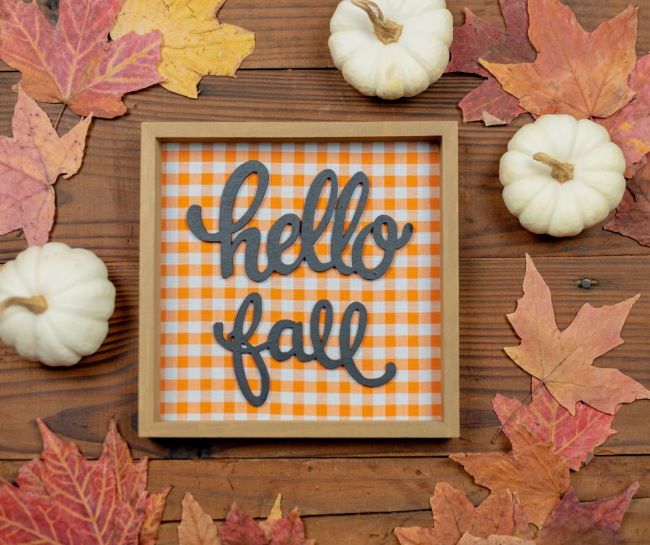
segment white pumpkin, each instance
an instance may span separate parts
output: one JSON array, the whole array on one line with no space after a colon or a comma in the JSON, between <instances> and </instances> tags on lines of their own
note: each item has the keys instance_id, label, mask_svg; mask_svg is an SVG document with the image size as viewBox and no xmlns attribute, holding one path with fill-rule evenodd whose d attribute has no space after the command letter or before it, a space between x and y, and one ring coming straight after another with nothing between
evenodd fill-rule
<instances>
[{"instance_id":1,"label":"white pumpkin","mask_svg":"<svg viewBox=\"0 0 650 545\"><path fill-rule=\"evenodd\" d=\"M375 0L343 0L337 7L330 24L329 47L334 64L341 70L346 81L364 95L375 96L390 100L417 95L425 90L442 76L449 62L449 49L453 36L453 19L451 13L446 9L445 0Z\"/></svg>"},{"instance_id":2,"label":"white pumpkin","mask_svg":"<svg viewBox=\"0 0 650 545\"><path fill-rule=\"evenodd\" d=\"M504 187L503 198L507 208L527 230L539 234L547 234L557 237L573 236L592 226L601 222L619 205L625 192L626 182L624 176L626 164L622 150L612 142L606 128L587 119L578 120L568 115L544 115L536 121L521 128L509 142L508 151L502 158L500 164L500 180Z\"/></svg>"},{"instance_id":3,"label":"white pumpkin","mask_svg":"<svg viewBox=\"0 0 650 545\"><path fill-rule=\"evenodd\" d=\"M114 311L115 288L108 278L106 266L96 255L86 249L72 249L63 243L49 243L41 247L30 247L0 269L0 337L5 344L13 346L22 357L52 366L69 366L78 363L82 357L96 352L106 337L108 330L108 320Z\"/></svg>"}]
</instances>

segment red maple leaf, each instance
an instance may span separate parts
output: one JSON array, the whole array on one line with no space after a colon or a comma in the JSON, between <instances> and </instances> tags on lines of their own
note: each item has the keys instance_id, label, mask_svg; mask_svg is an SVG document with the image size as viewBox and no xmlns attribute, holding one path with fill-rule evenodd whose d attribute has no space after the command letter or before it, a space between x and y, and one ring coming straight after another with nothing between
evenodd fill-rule
<instances>
[{"instance_id":1,"label":"red maple leaf","mask_svg":"<svg viewBox=\"0 0 650 545\"><path fill-rule=\"evenodd\" d=\"M87 461L74 444L61 442L39 419L38 423L44 444L41 458L27 463L20 469L15 486L5 481L0 481L0 542L4 545L25 545L37 543L64 545L138 545L140 532L144 519L151 516L146 509L150 497L164 498L169 490L149 497L146 490L147 460L134 464L126 446L113 423L110 427L100 459L96 461Z\"/></svg>"},{"instance_id":2,"label":"red maple leaf","mask_svg":"<svg viewBox=\"0 0 650 545\"><path fill-rule=\"evenodd\" d=\"M108 35L117 17L122 0L60 0L59 17L55 28L48 22L35 1L27 3L22 0L0 0L0 58L22 73L21 87L38 101L53 103L63 102L79 115L111 118L124 114L127 110L121 99L124 94L151 86L163 80L157 69L161 54L162 37L158 31L142 35L131 33L113 42L108 42Z\"/></svg>"}]
</instances>

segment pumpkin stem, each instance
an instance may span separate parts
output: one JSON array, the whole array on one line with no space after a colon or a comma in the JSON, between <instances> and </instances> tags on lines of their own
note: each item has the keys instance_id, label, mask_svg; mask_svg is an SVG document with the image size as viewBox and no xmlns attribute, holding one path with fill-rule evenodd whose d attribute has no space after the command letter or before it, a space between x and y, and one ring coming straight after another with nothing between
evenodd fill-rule
<instances>
[{"instance_id":1,"label":"pumpkin stem","mask_svg":"<svg viewBox=\"0 0 650 545\"><path fill-rule=\"evenodd\" d=\"M1 313L11 306L22 306L29 310L35 314L41 314L48 309L47 301L42 295L38 295L27 298L23 297L11 297L0 302L0 313Z\"/></svg>"},{"instance_id":2,"label":"pumpkin stem","mask_svg":"<svg viewBox=\"0 0 650 545\"><path fill-rule=\"evenodd\" d=\"M568 163L564 163L557 160L545 153L539 152L533 156L534 160L542 163L552 168L551 176L560 183L564 183L574 178L575 165Z\"/></svg>"},{"instance_id":3,"label":"pumpkin stem","mask_svg":"<svg viewBox=\"0 0 650 545\"><path fill-rule=\"evenodd\" d=\"M389 19L385 18L383 13L377 4L370 0L352 0L353 4L366 12L373 26L376 36L382 43L387 44L398 42L402 32L403 26Z\"/></svg>"}]
</instances>

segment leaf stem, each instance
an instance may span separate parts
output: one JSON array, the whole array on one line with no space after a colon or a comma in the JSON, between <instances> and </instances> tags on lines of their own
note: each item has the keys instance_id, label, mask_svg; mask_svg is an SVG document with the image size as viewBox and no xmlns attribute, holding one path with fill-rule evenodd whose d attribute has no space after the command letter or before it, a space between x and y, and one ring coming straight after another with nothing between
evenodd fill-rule
<instances>
[{"instance_id":1,"label":"leaf stem","mask_svg":"<svg viewBox=\"0 0 650 545\"><path fill-rule=\"evenodd\" d=\"M63 106L61 109L55 122L54 127L55 131L58 130L59 125L65 112L67 108L67 104L63 102Z\"/></svg>"}]
</instances>

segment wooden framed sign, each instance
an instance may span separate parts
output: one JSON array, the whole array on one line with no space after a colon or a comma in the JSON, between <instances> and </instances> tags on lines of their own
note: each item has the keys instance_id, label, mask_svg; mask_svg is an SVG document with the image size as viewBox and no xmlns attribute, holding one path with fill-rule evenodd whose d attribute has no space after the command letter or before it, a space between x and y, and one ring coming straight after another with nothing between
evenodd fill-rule
<instances>
[{"instance_id":1,"label":"wooden framed sign","mask_svg":"<svg viewBox=\"0 0 650 545\"><path fill-rule=\"evenodd\" d=\"M145 437L447 437L459 435L458 344L457 124L449 122L321 123L258 123L143 123L141 188L139 433Z\"/></svg>"}]
</instances>

